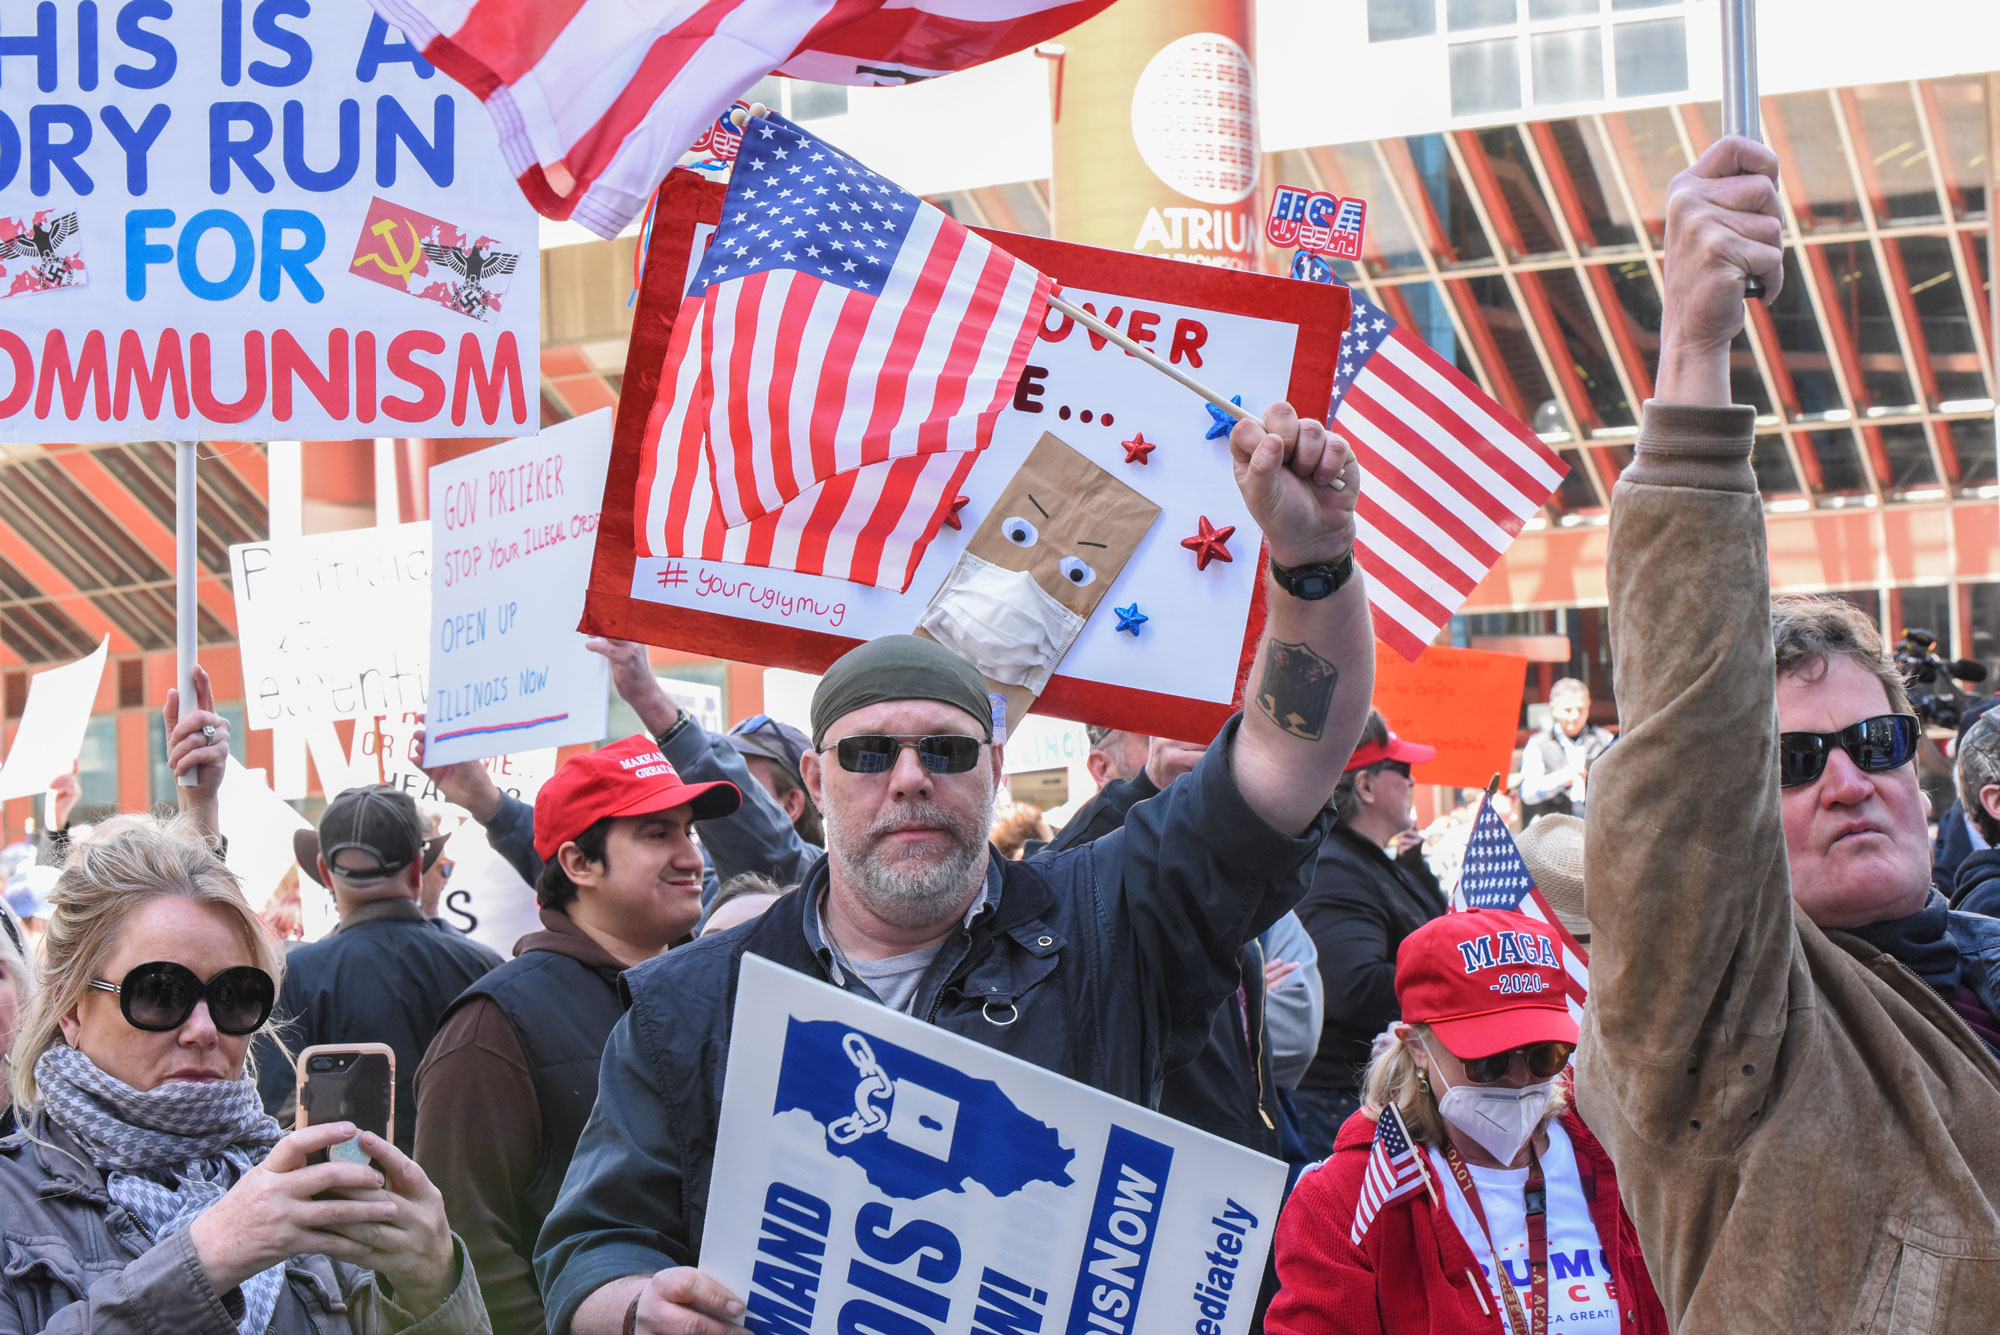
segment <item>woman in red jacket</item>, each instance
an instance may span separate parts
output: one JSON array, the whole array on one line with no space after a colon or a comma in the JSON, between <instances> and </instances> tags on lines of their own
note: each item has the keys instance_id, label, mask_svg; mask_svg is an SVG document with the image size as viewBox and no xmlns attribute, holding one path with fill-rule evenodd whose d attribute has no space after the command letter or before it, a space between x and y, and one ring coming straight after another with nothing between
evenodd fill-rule
<instances>
[{"instance_id":1,"label":"woman in red jacket","mask_svg":"<svg viewBox=\"0 0 2000 1335\"><path fill-rule=\"evenodd\" d=\"M1330 1158L1304 1174L1281 1215L1274 1247L1280 1290L1266 1318L1266 1335L1345 1335L1357 1333L1448 1335L1666 1335L1668 1327L1619 1196L1612 1163L1568 1103L1564 1072L1579 1035L1567 1008L1559 949L1547 925L1515 913L1474 909L1437 918L1406 938L1397 954L1396 989L1403 1017L1367 1071L1364 1106L1343 1125Z\"/></svg>"}]
</instances>

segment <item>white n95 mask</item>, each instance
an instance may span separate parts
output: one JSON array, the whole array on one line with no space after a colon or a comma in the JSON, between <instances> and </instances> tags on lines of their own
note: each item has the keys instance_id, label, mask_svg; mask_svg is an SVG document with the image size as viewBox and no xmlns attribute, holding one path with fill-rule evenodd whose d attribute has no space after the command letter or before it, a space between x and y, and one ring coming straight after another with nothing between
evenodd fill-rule
<instances>
[{"instance_id":1,"label":"white n95 mask","mask_svg":"<svg viewBox=\"0 0 2000 1335\"><path fill-rule=\"evenodd\" d=\"M1553 1080L1520 1087L1450 1085L1438 1097L1439 1112L1447 1121L1481 1145L1501 1164L1511 1165L1542 1124L1547 1114ZM1440 1080L1433 1055L1432 1080Z\"/></svg>"},{"instance_id":2,"label":"white n95 mask","mask_svg":"<svg viewBox=\"0 0 2000 1335\"><path fill-rule=\"evenodd\" d=\"M1056 667L1081 630L1085 619L1048 594L1028 572L1003 568L968 552L961 556L918 624L937 641L967 659L987 678L1041 695Z\"/></svg>"}]
</instances>

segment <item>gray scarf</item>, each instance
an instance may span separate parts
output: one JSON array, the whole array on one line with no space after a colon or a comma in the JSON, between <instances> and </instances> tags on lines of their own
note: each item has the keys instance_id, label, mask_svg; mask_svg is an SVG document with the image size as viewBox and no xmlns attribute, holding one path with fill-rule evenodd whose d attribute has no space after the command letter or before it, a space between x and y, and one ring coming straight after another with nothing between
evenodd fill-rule
<instances>
[{"instance_id":1,"label":"gray scarf","mask_svg":"<svg viewBox=\"0 0 2000 1335\"><path fill-rule=\"evenodd\" d=\"M34 1070L48 1116L74 1140L105 1178L108 1194L137 1225L143 1236L127 1239L142 1250L186 1227L264 1158L283 1132L265 1111L251 1080L196 1082L170 1081L144 1093L106 1073L77 1049L58 1044L42 1054ZM263 1335L270 1324L283 1283L283 1262L254 1275L240 1285L245 1310L238 1335Z\"/></svg>"}]
</instances>

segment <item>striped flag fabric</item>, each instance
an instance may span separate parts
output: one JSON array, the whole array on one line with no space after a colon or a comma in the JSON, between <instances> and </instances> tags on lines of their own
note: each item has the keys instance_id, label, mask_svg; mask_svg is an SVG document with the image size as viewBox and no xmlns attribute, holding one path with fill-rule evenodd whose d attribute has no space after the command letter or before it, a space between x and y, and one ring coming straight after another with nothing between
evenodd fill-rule
<instances>
[{"instance_id":1,"label":"striped flag fabric","mask_svg":"<svg viewBox=\"0 0 2000 1335\"><path fill-rule=\"evenodd\" d=\"M1588 990L1588 951L1570 934L1536 886L1512 835L1492 803L1490 795L1483 799L1471 830L1454 903L1454 908L1495 909L1517 912L1547 924L1561 951L1567 1002L1573 1018L1580 1018Z\"/></svg>"},{"instance_id":2,"label":"striped flag fabric","mask_svg":"<svg viewBox=\"0 0 2000 1335\"><path fill-rule=\"evenodd\" d=\"M790 569L902 590L1011 396L1043 320L1053 281L785 119L774 115L747 125L718 227L680 309L648 435L636 540L641 555L714 559Z\"/></svg>"},{"instance_id":3,"label":"striped flag fabric","mask_svg":"<svg viewBox=\"0 0 2000 1335\"><path fill-rule=\"evenodd\" d=\"M1422 1151L1414 1145L1395 1105L1391 1103L1380 1111L1358 1198L1350 1236L1351 1243L1358 1245L1383 1206L1425 1185L1427 1170L1423 1164Z\"/></svg>"},{"instance_id":4,"label":"striped flag fabric","mask_svg":"<svg viewBox=\"0 0 2000 1335\"><path fill-rule=\"evenodd\" d=\"M1412 661L1432 641L1559 484L1568 468L1541 440L1422 340L1356 291L1350 328L1343 338L1328 421L1350 441L1367 477L1357 504L1357 551L1368 574L1376 634Z\"/></svg>"},{"instance_id":5,"label":"striped flag fabric","mask_svg":"<svg viewBox=\"0 0 2000 1335\"><path fill-rule=\"evenodd\" d=\"M768 73L848 85L903 85L979 64L1053 38L1105 8L1111 0L369 0L386 21L401 30L430 62L479 96L496 125L504 158L531 203L547 218L574 220L609 239L635 218L681 155L730 103Z\"/></svg>"}]
</instances>

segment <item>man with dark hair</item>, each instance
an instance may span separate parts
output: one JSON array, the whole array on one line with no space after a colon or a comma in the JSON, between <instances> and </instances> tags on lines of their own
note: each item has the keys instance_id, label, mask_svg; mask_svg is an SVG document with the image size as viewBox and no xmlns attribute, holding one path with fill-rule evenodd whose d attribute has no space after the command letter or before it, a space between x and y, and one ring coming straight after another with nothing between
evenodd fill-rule
<instances>
[{"instance_id":1,"label":"man with dark hair","mask_svg":"<svg viewBox=\"0 0 2000 1335\"><path fill-rule=\"evenodd\" d=\"M1305 866L1325 827L1325 805L1366 711L1374 658L1365 584L1351 558L1359 474L1344 442L1280 403L1230 436L1236 483L1271 555L1268 613L1249 679L1250 706L1227 724L1192 771L1087 849L1015 862L996 858L986 841L1004 762L986 682L971 663L931 639L889 635L855 647L830 667L814 695L805 779L826 820L829 850L800 887L748 927L699 940L626 975L633 1003L607 1043L596 1106L535 1254L554 1335L728 1335L744 1305L693 1264L701 1249L710 1182L740 959L753 954L1129 1100L1148 1102L1166 1075L1204 1049L1216 1011L1239 987L1238 952L1303 894Z\"/></svg>"},{"instance_id":2,"label":"man with dark hair","mask_svg":"<svg viewBox=\"0 0 2000 1335\"><path fill-rule=\"evenodd\" d=\"M688 936L700 917L704 862L692 836L695 822L729 818L741 805L740 790L726 782L687 783L668 764L651 738L634 737L569 761L542 787L535 806L535 848L545 863L535 886L544 930L522 938L512 959L457 997L416 1073L416 1158L441 1191L455 1227L465 1242L498 1335L534 1335L544 1330L544 1314L530 1262L534 1240L556 1196L596 1091L596 1073L606 1037L622 1011L619 974Z\"/></svg>"},{"instance_id":3,"label":"man with dark hair","mask_svg":"<svg viewBox=\"0 0 2000 1335\"><path fill-rule=\"evenodd\" d=\"M1623 731L1593 770L1586 838L1592 985L1577 1058L1578 1107L1610 1154L1671 1325L1688 1335L1739 1330L1989 1332L2000 1304L2000 1078L2000 921L1952 911L1932 888L1926 812L1914 765L1920 726L1872 622L1836 599L1771 598L1765 514L1752 465L1756 409L1731 403L1732 344L1745 327L1745 277L1757 279L1769 304L1787 279L1776 154L1756 141L1725 136L1668 187L1660 366L1632 459L1616 483L1608 556L1610 631Z\"/></svg>"},{"instance_id":4,"label":"man with dark hair","mask_svg":"<svg viewBox=\"0 0 2000 1335\"><path fill-rule=\"evenodd\" d=\"M395 1144L407 1154L414 1144L416 1110L411 1080L443 1014L460 992L502 962L492 949L459 934L439 931L425 916L418 902L430 831L412 796L393 785L375 785L342 791L326 808L315 831L301 831L294 844L303 864L310 859L314 878L333 892L340 923L322 940L304 945L289 953L275 1013L292 1021L282 1033L294 1051L316 1044L377 1042L387 1044L395 1054ZM258 1086L266 1108L275 1114L296 1098L295 1071L273 1042L258 1040Z\"/></svg>"},{"instance_id":5,"label":"man with dark hair","mask_svg":"<svg viewBox=\"0 0 2000 1335\"><path fill-rule=\"evenodd\" d=\"M1333 794L1338 822L1319 849L1311 886L1297 913L1316 945L1323 990L1323 1015L1318 1052L1292 1096L1307 1154L1317 1158L1330 1154L1338 1129L1360 1103L1361 1078L1375 1037L1400 1016L1394 984L1397 953L1403 939L1446 909L1445 898L1423 858L1412 805L1412 764L1432 760L1435 748L1395 736L1379 712L1371 710L1359 742Z\"/></svg>"},{"instance_id":6,"label":"man with dark hair","mask_svg":"<svg viewBox=\"0 0 2000 1335\"><path fill-rule=\"evenodd\" d=\"M798 729L759 712L739 722L728 732L727 741L744 759L750 773L786 813L801 841L810 847L814 857L826 844L822 818L804 786L802 763L811 741Z\"/></svg>"}]
</instances>

